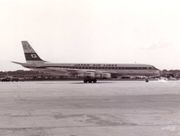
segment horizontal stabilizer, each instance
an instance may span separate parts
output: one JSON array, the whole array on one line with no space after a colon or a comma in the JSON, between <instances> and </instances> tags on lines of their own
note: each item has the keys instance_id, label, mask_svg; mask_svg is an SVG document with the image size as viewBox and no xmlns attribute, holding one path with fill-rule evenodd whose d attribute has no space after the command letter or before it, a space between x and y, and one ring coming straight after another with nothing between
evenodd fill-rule
<instances>
[{"instance_id":1,"label":"horizontal stabilizer","mask_svg":"<svg viewBox=\"0 0 180 136\"><path fill-rule=\"evenodd\" d=\"M12 63L23 65L24 63L12 61Z\"/></svg>"}]
</instances>

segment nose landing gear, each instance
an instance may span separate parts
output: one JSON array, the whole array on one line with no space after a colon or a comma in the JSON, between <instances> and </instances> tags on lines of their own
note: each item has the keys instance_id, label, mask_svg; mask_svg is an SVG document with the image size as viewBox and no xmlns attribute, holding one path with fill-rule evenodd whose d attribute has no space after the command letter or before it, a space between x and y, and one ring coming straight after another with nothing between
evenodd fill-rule
<instances>
[{"instance_id":1,"label":"nose landing gear","mask_svg":"<svg viewBox=\"0 0 180 136\"><path fill-rule=\"evenodd\" d=\"M149 82L149 79L147 78L146 77L145 82Z\"/></svg>"}]
</instances>

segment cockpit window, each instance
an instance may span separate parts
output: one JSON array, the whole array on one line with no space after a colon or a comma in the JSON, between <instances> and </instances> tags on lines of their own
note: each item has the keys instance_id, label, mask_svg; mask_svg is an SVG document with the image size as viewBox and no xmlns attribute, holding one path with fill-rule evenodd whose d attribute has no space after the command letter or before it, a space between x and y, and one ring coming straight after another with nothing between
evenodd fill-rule
<instances>
[{"instance_id":1,"label":"cockpit window","mask_svg":"<svg viewBox=\"0 0 180 136\"><path fill-rule=\"evenodd\" d=\"M150 69L155 70L157 70L157 67L156 69L153 65L151 68L150 66Z\"/></svg>"}]
</instances>

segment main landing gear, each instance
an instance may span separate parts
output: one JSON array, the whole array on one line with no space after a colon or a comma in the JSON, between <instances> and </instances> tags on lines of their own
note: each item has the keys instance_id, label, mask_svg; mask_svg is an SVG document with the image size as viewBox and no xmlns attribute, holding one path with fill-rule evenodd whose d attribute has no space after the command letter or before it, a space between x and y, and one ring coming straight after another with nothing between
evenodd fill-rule
<instances>
[{"instance_id":1,"label":"main landing gear","mask_svg":"<svg viewBox=\"0 0 180 136\"><path fill-rule=\"evenodd\" d=\"M97 81L97 79L84 79L84 83L96 83Z\"/></svg>"}]
</instances>

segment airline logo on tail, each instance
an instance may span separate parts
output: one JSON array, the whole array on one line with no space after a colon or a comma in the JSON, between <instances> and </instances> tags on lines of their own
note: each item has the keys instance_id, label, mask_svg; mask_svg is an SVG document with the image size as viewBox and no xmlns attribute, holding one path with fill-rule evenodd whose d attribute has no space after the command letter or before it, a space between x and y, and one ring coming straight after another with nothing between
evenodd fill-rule
<instances>
[{"instance_id":1,"label":"airline logo on tail","mask_svg":"<svg viewBox=\"0 0 180 136\"><path fill-rule=\"evenodd\" d=\"M37 61L43 61L38 55L35 51L30 45L27 41L22 41L23 48L26 61L28 62Z\"/></svg>"}]
</instances>

